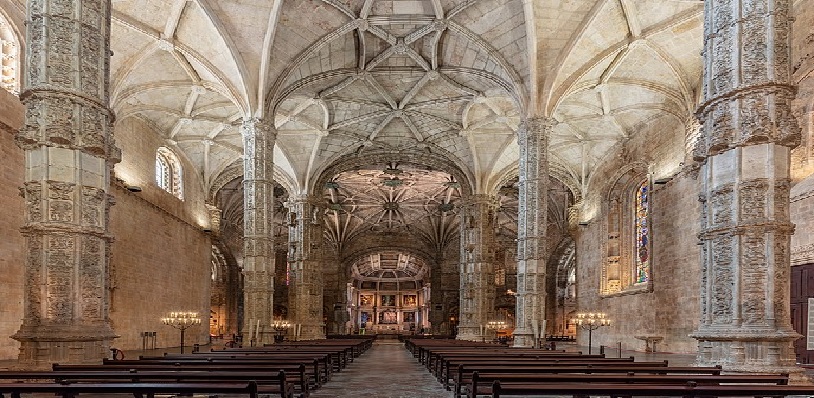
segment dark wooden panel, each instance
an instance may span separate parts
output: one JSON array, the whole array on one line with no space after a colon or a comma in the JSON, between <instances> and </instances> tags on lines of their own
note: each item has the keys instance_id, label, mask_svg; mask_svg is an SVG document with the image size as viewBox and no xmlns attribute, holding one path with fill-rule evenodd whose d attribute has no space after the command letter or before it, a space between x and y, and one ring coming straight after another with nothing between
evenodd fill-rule
<instances>
[{"instance_id":1,"label":"dark wooden panel","mask_svg":"<svg viewBox=\"0 0 814 398\"><path fill-rule=\"evenodd\" d=\"M808 298L814 297L814 264L803 265L792 267L791 272L791 307L790 305L793 329L805 337L807 335L808 311ZM810 363L814 362L814 351L807 351L806 337L797 340L793 343L797 360L799 363Z\"/></svg>"}]
</instances>

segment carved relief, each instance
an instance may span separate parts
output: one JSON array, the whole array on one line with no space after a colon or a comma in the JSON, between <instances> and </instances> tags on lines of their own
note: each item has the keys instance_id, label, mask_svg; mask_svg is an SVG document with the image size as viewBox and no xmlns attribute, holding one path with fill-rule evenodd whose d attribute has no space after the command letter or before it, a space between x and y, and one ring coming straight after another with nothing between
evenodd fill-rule
<instances>
[{"instance_id":1,"label":"carved relief","mask_svg":"<svg viewBox=\"0 0 814 398\"><path fill-rule=\"evenodd\" d=\"M770 132L772 127L764 92L750 95L741 100L740 115L741 127L740 131L741 135L741 141L745 143L753 143L768 142L770 138Z\"/></svg>"},{"instance_id":2,"label":"carved relief","mask_svg":"<svg viewBox=\"0 0 814 398\"><path fill-rule=\"evenodd\" d=\"M24 149L35 144L39 141L40 137L41 100L34 98L28 99L28 105L26 109L25 124L19 131L15 138L19 146L20 146Z\"/></svg>"},{"instance_id":3,"label":"carved relief","mask_svg":"<svg viewBox=\"0 0 814 398\"><path fill-rule=\"evenodd\" d=\"M769 186L767 179L752 179L754 180L742 181L740 184L740 217L741 221L752 220L761 220L766 218L767 194Z\"/></svg>"},{"instance_id":4,"label":"carved relief","mask_svg":"<svg viewBox=\"0 0 814 398\"><path fill-rule=\"evenodd\" d=\"M70 145L74 143L73 119L73 105L70 100L62 98L53 98L43 103L45 110L45 127L46 139L52 143L62 145Z\"/></svg>"},{"instance_id":5,"label":"carved relief","mask_svg":"<svg viewBox=\"0 0 814 398\"><path fill-rule=\"evenodd\" d=\"M73 88L72 81L75 75L73 71L73 61L76 59L73 53L73 41L75 37L73 20L66 18L55 16L50 16L47 23L48 35L47 60L48 80L50 84L68 89ZM61 2L52 2L52 4L64 4Z\"/></svg>"},{"instance_id":6,"label":"carved relief","mask_svg":"<svg viewBox=\"0 0 814 398\"><path fill-rule=\"evenodd\" d=\"M42 186L40 182L34 181L31 181L24 183L24 195L26 203L26 208L29 222L39 222L43 220L42 213Z\"/></svg>"},{"instance_id":7,"label":"carved relief","mask_svg":"<svg viewBox=\"0 0 814 398\"><path fill-rule=\"evenodd\" d=\"M84 186L82 189L82 223L86 225L95 226L102 226L102 220L100 216L104 211L103 203L106 198L106 193L104 190L92 187Z\"/></svg>"},{"instance_id":8,"label":"carved relief","mask_svg":"<svg viewBox=\"0 0 814 398\"><path fill-rule=\"evenodd\" d=\"M753 2L744 2L744 12L747 14L743 23L743 28L750 33L746 35L742 35L743 44L743 52L741 56L741 60L743 75L741 84L755 84L765 81L767 72L766 67L766 51L767 47L766 38L766 30L764 24L762 15L755 16L748 14L753 14L760 11L755 10L752 6L761 3L757 1Z\"/></svg>"},{"instance_id":9,"label":"carved relief","mask_svg":"<svg viewBox=\"0 0 814 398\"><path fill-rule=\"evenodd\" d=\"M43 62L45 27L43 16L36 9L41 6L38 1L32 1L28 3L31 16L31 20L27 24L28 41L27 42L27 56L29 57L28 68L26 69L31 86L36 86L42 83L43 76L42 75L44 67Z\"/></svg>"},{"instance_id":10,"label":"carved relief","mask_svg":"<svg viewBox=\"0 0 814 398\"><path fill-rule=\"evenodd\" d=\"M25 273L26 277L25 288L26 286L26 310L25 319L36 322L40 320L40 305L42 301L41 291L43 264L43 252L42 237L37 235L28 235L26 239L27 252Z\"/></svg>"},{"instance_id":11,"label":"carved relief","mask_svg":"<svg viewBox=\"0 0 814 398\"><path fill-rule=\"evenodd\" d=\"M789 326L791 317L789 313L790 309L789 293L790 285L790 268L784 264L789 264L789 253L788 251L789 235L781 234L775 237L775 243L773 249L775 258L774 259L775 263L780 265L774 269L773 293L774 313L776 322L778 327Z\"/></svg>"},{"instance_id":12,"label":"carved relief","mask_svg":"<svg viewBox=\"0 0 814 398\"><path fill-rule=\"evenodd\" d=\"M98 156L102 156L106 153L107 145L105 138L105 124L103 120L103 115L94 108L87 107L82 109L81 146L86 152Z\"/></svg>"},{"instance_id":13,"label":"carved relief","mask_svg":"<svg viewBox=\"0 0 814 398\"><path fill-rule=\"evenodd\" d=\"M713 261L712 268L711 299L713 323L722 323L726 324L732 322L732 304L733 296L732 289L734 285L734 278L732 266L733 252L733 238L729 235L720 235L712 238L713 246L716 250L712 253Z\"/></svg>"},{"instance_id":14,"label":"carved relief","mask_svg":"<svg viewBox=\"0 0 814 398\"><path fill-rule=\"evenodd\" d=\"M82 238L81 254L79 265L79 286L81 298L81 303L82 315L84 319L97 320L102 319L103 315L103 307L102 298L104 293L103 288L103 273L104 265L103 260L104 254L102 249L105 245L103 240L95 237L86 236Z\"/></svg>"},{"instance_id":15,"label":"carved relief","mask_svg":"<svg viewBox=\"0 0 814 398\"><path fill-rule=\"evenodd\" d=\"M728 225L732 223L733 201L734 201L732 184L725 184L711 191L712 223L713 227L720 227Z\"/></svg>"},{"instance_id":16,"label":"carved relief","mask_svg":"<svg viewBox=\"0 0 814 398\"><path fill-rule=\"evenodd\" d=\"M765 252L766 248L766 241L763 231L748 232L741 236L741 252L743 253L740 265L741 271L742 295L741 316L745 324L754 324L763 322L765 318L765 299L764 294L767 284L767 276Z\"/></svg>"},{"instance_id":17,"label":"carved relief","mask_svg":"<svg viewBox=\"0 0 814 398\"><path fill-rule=\"evenodd\" d=\"M73 301L71 295L73 288L72 274L74 263L74 238L65 234L54 234L47 237L46 260L46 283L47 289L46 304L46 318L55 322L65 323L71 321L72 307Z\"/></svg>"},{"instance_id":18,"label":"carved relief","mask_svg":"<svg viewBox=\"0 0 814 398\"><path fill-rule=\"evenodd\" d=\"M704 123L707 135L708 148L705 149L709 156L729 148L734 138L734 129L732 125L732 115L729 108L729 104L725 102L713 106L710 111L706 111L712 115L707 114L707 120L711 120L712 123Z\"/></svg>"}]
</instances>

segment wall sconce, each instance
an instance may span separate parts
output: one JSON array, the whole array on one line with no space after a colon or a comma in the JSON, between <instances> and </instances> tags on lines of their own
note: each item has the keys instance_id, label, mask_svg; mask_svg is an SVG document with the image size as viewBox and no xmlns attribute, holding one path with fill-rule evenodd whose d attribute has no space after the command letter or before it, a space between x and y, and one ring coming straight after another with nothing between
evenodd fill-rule
<instances>
[{"instance_id":1,"label":"wall sconce","mask_svg":"<svg viewBox=\"0 0 814 398\"><path fill-rule=\"evenodd\" d=\"M578 224L578 225L583 226L588 226L589 224L589 222L587 221L580 221Z\"/></svg>"},{"instance_id":2,"label":"wall sconce","mask_svg":"<svg viewBox=\"0 0 814 398\"><path fill-rule=\"evenodd\" d=\"M201 230L205 233L211 233L212 231L212 229L207 227L205 228L204 228Z\"/></svg>"},{"instance_id":3,"label":"wall sconce","mask_svg":"<svg viewBox=\"0 0 814 398\"><path fill-rule=\"evenodd\" d=\"M129 191L135 193L141 192L142 190L143 189L139 186L133 185L125 185L125 188Z\"/></svg>"},{"instance_id":4,"label":"wall sconce","mask_svg":"<svg viewBox=\"0 0 814 398\"><path fill-rule=\"evenodd\" d=\"M664 178L659 178L654 180L653 183L658 185L662 185L666 184L672 180L672 177L662 177Z\"/></svg>"}]
</instances>

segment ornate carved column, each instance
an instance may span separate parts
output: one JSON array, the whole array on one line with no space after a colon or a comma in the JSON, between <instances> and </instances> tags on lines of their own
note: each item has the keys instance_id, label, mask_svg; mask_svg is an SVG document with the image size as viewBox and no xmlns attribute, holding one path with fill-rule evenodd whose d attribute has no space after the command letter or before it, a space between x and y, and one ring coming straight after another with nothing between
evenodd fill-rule
<instances>
[{"instance_id":1,"label":"ornate carved column","mask_svg":"<svg viewBox=\"0 0 814 398\"><path fill-rule=\"evenodd\" d=\"M697 170L700 166L698 162L704 159L703 150L699 144L701 140L702 133L701 129L702 127L698 119L694 116L690 116L685 122L685 150L684 167L693 170Z\"/></svg>"},{"instance_id":2,"label":"ornate carved column","mask_svg":"<svg viewBox=\"0 0 814 398\"><path fill-rule=\"evenodd\" d=\"M322 263L323 237L323 213L320 207L323 202L322 197L302 195L289 198L289 209L291 216L291 221L289 225L289 261L291 272L289 291L289 310L290 322L296 325L301 325L299 339L304 340L326 338L323 329L323 282Z\"/></svg>"},{"instance_id":3,"label":"ornate carved column","mask_svg":"<svg viewBox=\"0 0 814 398\"><path fill-rule=\"evenodd\" d=\"M244 144L244 258L243 265L244 287L244 300L243 333L246 337L250 327L253 336L257 336L258 344L271 343L273 338L270 328L273 316L273 301L275 262L273 228L274 185L273 180L273 150L276 138L274 127L259 119L244 120L241 130Z\"/></svg>"},{"instance_id":4,"label":"ornate carved column","mask_svg":"<svg viewBox=\"0 0 814 398\"><path fill-rule=\"evenodd\" d=\"M19 360L22 367L50 367L51 363L94 363L109 355L110 343L115 336L109 321L109 259L112 240L108 226L112 196L108 193L111 166L120 160L120 152L114 145L112 135L113 114L108 105L110 2L101 0L31 0L27 5L29 18L26 24L26 88L20 96L26 108L25 123L16 138L26 157L26 180L21 190L26 202L25 223L21 230L26 242L26 271L23 321L19 331L12 337L21 343Z\"/></svg>"},{"instance_id":5,"label":"ornate carved column","mask_svg":"<svg viewBox=\"0 0 814 398\"><path fill-rule=\"evenodd\" d=\"M703 123L703 135L701 145L703 186L701 195L702 209L700 240L702 244L701 319L698 330L693 335L699 342L698 365L721 365L728 371L801 373L795 364L792 342L800 336L791 329L789 310L790 236L795 228L789 219L790 149L800 143L799 129L790 111L795 90L790 83L789 48L791 0L707 0L705 13L704 100L698 111Z\"/></svg>"},{"instance_id":6,"label":"ornate carved column","mask_svg":"<svg viewBox=\"0 0 814 398\"><path fill-rule=\"evenodd\" d=\"M553 118L529 118L518 129L518 142L520 149L519 180L518 252L516 320L516 328L514 332L514 345L520 347L529 347L534 345L535 328L542 328L545 312L545 282L547 257L546 248L547 208L547 193L549 185L548 166L548 142L550 130L557 124Z\"/></svg>"},{"instance_id":7,"label":"ornate carved column","mask_svg":"<svg viewBox=\"0 0 814 398\"><path fill-rule=\"evenodd\" d=\"M493 227L497 203L494 197L483 194L476 194L466 200L461 209L460 300L460 321L458 329L457 339L480 341L483 337L482 330L493 315L494 311L494 231Z\"/></svg>"}]
</instances>

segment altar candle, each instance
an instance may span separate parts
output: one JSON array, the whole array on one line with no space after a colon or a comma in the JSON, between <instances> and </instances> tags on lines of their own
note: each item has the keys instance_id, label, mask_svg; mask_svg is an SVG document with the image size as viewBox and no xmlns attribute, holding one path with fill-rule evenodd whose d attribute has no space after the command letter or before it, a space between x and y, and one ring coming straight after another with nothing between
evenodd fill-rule
<instances>
[{"instance_id":1,"label":"altar candle","mask_svg":"<svg viewBox=\"0 0 814 398\"><path fill-rule=\"evenodd\" d=\"M255 336L255 337L258 341L260 339L259 335L260 321L258 318L256 325Z\"/></svg>"},{"instance_id":2,"label":"altar candle","mask_svg":"<svg viewBox=\"0 0 814 398\"><path fill-rule=\"evenodd\" d=\"M249 320L248 325L249 325L248 330L249 335L248 336L248 340L247 342L252 340L252 333L253 331L250 325L251 325L251 320Z\"/></svg>"}]
</instances>

